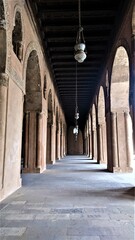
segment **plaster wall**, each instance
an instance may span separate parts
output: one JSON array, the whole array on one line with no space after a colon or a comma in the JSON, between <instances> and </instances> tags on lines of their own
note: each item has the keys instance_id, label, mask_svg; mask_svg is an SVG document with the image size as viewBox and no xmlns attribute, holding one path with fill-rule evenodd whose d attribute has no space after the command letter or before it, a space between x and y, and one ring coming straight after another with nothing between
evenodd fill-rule
<instances>
[{"instance_id":1,"label":"plaster wall","mask_svg":"<svg viewBox=\"0 0 135 240\"><path fill-rule=\"evenodd\" d=\"M19 90L15 83L10 78L9 80L8 101L7 119L6 134L5 158L4 164L3 181L3 186L1 190L0 191L0 198L5 198L3 197L7 196L13 192L21 186L20 167L21 169L21 146L22 128L22 124L23 104L23 95L21 90Z\"/></svg>"},{"instance_id":2,"label":"plaster wall","mask_svg":"<svg viewBox=\"0 0 135 240\"><path fill-rule=\"evenodd\" d=\"M76 155L83 154L83 138L81 130L79 130L79 135L78 133L77 141L75 141L75 137L73 133L73 127L70 127L68 130L68 146L67 146L68 148L67 153L70 155Z\"/></svg>"}]
</instances>

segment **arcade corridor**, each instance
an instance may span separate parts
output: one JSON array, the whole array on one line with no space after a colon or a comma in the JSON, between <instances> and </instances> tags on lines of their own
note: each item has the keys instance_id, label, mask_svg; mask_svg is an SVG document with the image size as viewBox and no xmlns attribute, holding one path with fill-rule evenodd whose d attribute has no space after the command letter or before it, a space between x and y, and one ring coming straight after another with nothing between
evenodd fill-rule
<instances>
[{"instance_id":1,"label":"arcade corridor","mask_svg":"<svg viewBox=\"0 0 135 240\"><path fill-rule=\"evenodd\" d=\"M134 225L134 199L135 181L134 177L135 171L134 167L135 145L135 0L0 0L0 240L135 240Z\"/></svg>"},{"instance_id":2,"label":"arcade corridor","mask_svg":"<svg viewBox=\"0 0 135 240\"><path fill-rule=\"evenodd\" d=\"M68 156L61 160L57 161L55 165L50 165L46 171L41 174L23 174L22 177L23 187L17 191L1 203L0 208L0 212L1 216L0 221L0 239L3 240L59 240L133 240L134 238L133 218L134 214L133 195L134 177L134 173L124 174L115 173L115 174L107 172L105 164L99 165L94 161L83 155L81 156Z\"/></svg>"}]
</instances>

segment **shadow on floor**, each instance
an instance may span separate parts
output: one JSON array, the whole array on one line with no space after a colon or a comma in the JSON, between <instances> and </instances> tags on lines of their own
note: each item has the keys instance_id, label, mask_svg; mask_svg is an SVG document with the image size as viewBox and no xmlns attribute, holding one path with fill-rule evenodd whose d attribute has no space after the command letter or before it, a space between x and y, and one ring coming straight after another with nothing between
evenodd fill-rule
<instances>
[{"instance_id":1,"label":"shadow on floor","mask_svg":"<svg viewBox=\"0 0 135 240\"><path fill-rule=\"evenodd\" d=\"M131 187L133 188L126 189L123 194L125 195L129 195L130 196L135 197L135 187Z\"/></svg>"},{"instance_id":2,"label":"shadow on floor","mask_svg":"<svg viewBox=\"0 0 135 240\"><path fill-rule=\"evenodd\" d=\"M106 172L111 173L106 169L80 169L78 170L70 170L73 172L81 172L79 173L84 172Z\"/></svg>"}]
</instances>

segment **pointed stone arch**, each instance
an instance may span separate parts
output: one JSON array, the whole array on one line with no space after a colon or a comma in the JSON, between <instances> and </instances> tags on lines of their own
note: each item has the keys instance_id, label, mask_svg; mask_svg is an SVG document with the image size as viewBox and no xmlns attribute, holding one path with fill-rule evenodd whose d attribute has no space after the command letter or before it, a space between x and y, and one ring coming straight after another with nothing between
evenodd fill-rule
<instances>
[{"instance_id":1,"label":"pointed stone arch","mask_svg":"<svg viewBox=\"0 0 135 240\"><path fill-rule=\"evenodd\" d=\"M41 55L41 50L37 42L32 41L32 42L29 43L27 47L24 55L23 68L23 78L22 76L23 82L23 87L25 93L26 90L26 74L28 59L32 51L36 51L38 56L39 66L42 66Z\"/></svg>"},{"instance_id":2,"label":"pointed stone arch","mask_svg":"<svg viewBox=\"0 0 135 240\"><path fill-rule=\"evenodd\" d=\"M111 80L111 103L111 111L114 112L118 110L128 111L129 109L129 59L125 48L121 46L117 49L115 56L113 64Z\"/></svg>"},{"instance_id":3,"label":"pointed stone arch","mask_svg":"<svg viewBox=\"0 0 135 240\"><path fill-rule=\"evenodd\" d=\"M42 98L41 83L41 79L39 63L39 60L36 49L35 51L34 49L30 54L28 60L28 62L26 72L26 87L25 104L25 111L38 111L38 112L42 111Z\"/></svg>"},{"instance_id":4,"label":"pointed stone arch","mask_svg":"<svg viewBox=\"0 0 135 240\"><path fill-rule=\"evenodd\" d=\"M132 128L131 119L129 113L129 83L130 75L129 58L126 49L122 46L121 46L117 48L113 63L112 70L111 82L110 93L110 105L111 111L110 120L111 124L110 141L110 148L108 149L111 149L110 156L108 157L109 163L108 161L109 169L109 170L114 172L117 171L121 171L125 172L133 170L132 169L132 163L133 153L132 149L133 145L132 140ZM109 126L108 129L110 128Z\"/></svg>"},{"instance_id":5,"label":"pointed stone arch","mask_svg":"<svg viewBox=\"0 0 135 240\"><path fill-rule=\"evenodd\" d=\"M40 125L42 125L41 115L42 109L42 98L41 83L41 79L39 62L39 58L36 50L32 50L29 55L27 62L26 73L26 94L24 100L24 114L23 131L22 150L23 168L23 172L40 172L41 164L41 154L40 149L42 147L37 145L41 142L40 138L41 133L38 131L41 129Z\"/></svg>"}]
</instances>

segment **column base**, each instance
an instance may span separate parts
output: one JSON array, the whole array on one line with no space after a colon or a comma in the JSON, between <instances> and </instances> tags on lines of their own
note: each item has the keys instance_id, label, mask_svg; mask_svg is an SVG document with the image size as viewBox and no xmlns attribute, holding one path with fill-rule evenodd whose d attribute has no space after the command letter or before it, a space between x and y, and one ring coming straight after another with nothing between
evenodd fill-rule
<instances>
[{"instance_id":1,"label":"column base","mask_svg":"<svg viewBox=\"0 0 135 240\"><path fill-rule=\"evenodd\" d=\"M106 164L106 162L101 160L100 161L99 159L98 164Z\"/></svg>"},{"instance_id":2,"label":"column base","mask_svg":"<svg viewBox=\"0 0 135 240\"><path fill-rule=\"evenodd\" d=\"M46 170L46 168L42 169L43 168L35 168L31 169L27 168L23 168L25 169L22 169L22 173L41 173Z\"/></svg>"},{"instance_id":3,"label":"column base","mask_svg":"<svg viewBox=\"0 0 135 240\"><path fill-rule=\"evenodd\" d=\"M109 171L115 173L132 173L133 172L133 168L131 167L127 167L123 168L119 167L112 167L112 169L108 168Z\"/></svg>"}]
</instances>

